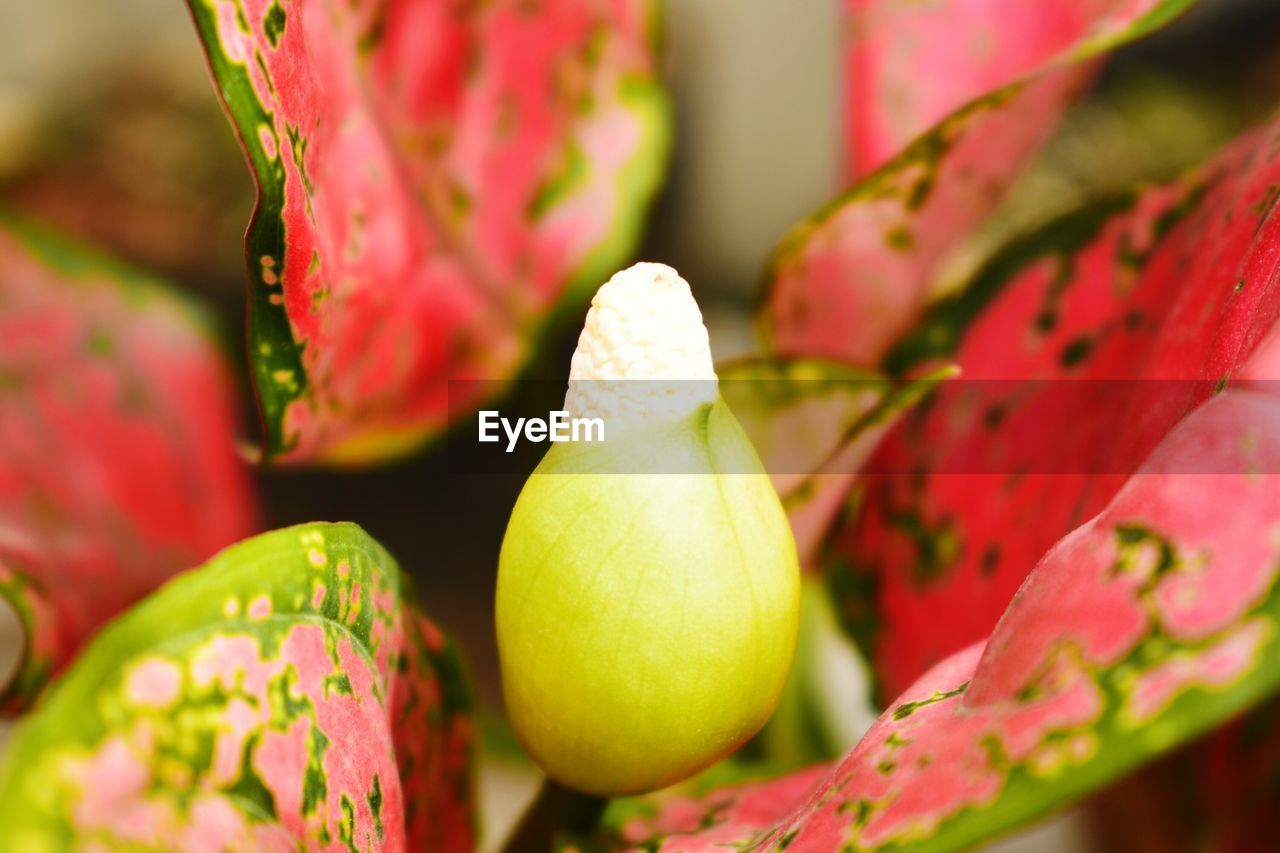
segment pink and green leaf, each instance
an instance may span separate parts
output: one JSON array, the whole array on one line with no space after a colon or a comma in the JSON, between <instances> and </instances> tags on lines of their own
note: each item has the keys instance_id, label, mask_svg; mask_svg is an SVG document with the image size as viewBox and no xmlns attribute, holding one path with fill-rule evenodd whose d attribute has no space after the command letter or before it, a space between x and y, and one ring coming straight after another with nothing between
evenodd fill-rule
<instances>
[{"instance_id":1,"label":"pink and green leaf","mask_svg":"<svg viewBox=\"0 0 1280 853\"><path fill-rule=\"evenodd\" d=\"M1043 71L1048 66L1073 62L1095 55L1113 42L1156 29L1181 11L1177 4L1154 4L1145 0L1045 0L1033 4L1017 0L935 0L926 4L909 0L843 0L847 46L844 54L845 108L849 171L854 175L867 174L887 162L913 139L976 98ZM1092 62L1080 62L1076 73L1084 80L1090 76ZM1007 162L992 164L1007 169L1016 165Z\"/></svg>"},{"instance_id":2,"label":"pink and green leaf","mask_svg":"<svg viewBox=\"0 0 1280 853\"><path fill-rule=\"evenodd\" d=\"M473 733L468 690L455 649L417 609L394 560L355 524L311 524L271 532L228 548L202 567L179 577L103 630L14 733L0 769L0 845L7 849L57 849L91 841L104 848L176 846L203 850L214 839L220 848L290 849L338 846L364 850L466 850L474 843L470 765Z\"/></svg>"},{"instance_id":3,"label":"pink and green leaf","mask_svg":"<svg viewBox=\"0 0 1280 853\"><path fill-rule=\"evenodd\" d=\"M1036 567L990 637L942 661L906 690L841 762L764 784L716 793L700 801L676 800L623 828L626 841L663 850L697 851L737 844L754 849L953 849L984 841L1107 783L1249 709L1280 688L1280 397L1233 389L1213 398L1178 426L1100 514L1059 542Z\"/></svg>"},{"instance_id":4,"label":"pink and green leaf","mask_svg":"<svg viewBox=\"0 0 1280 853\"><path fill-rule=\"evenodd\" d=\"M520 369L554 313L575 307L631 250L660 177L667 149L667 103L653 73L655 12L650 0L548 0L470 4L439 0L365 0L353 4L313 0L189 0L220 93L257 181L259 197L247 238L249 289L249 353L263 419L266 457L353 465L408 452L448 426L450 379L509 379ZM478 401L453 400L454 413Z\"/></svg>"},{"instance_id":5,"label":"pink and green leaf","mask_svg":"<svg viewBox=\"0 0 1280 853\"><path fill-rule=\"evenodd\" d=\"M1280 301L1275 274L1280 231L1273 209L1280 177L1278 125L1240 140L1209 166L1181 182L1082 210L1008 247L959 295L938 305L915 332L899 343L890 361L899 369L944 355L959 365L966 381L941 388L928 405L910 414L870 461L869 471L913 476L870 476L863 507L834 530L822 560L833 575L845 622L867 650L886 696L900 691L935 662L987 635L1034 563L1059 538L1101 509L1123 483L1125 476L1183 416L1229 382L1280 377L1275 340Z\"/></svg>"},{"instance_id":6,"label":"pink and green leaf","mask_svg":"<svg viewBox=\"0 0 1280 853\"><path fill-rule=\"evenodd\" d=\"M234 446L237 424L236 395L226 362L205 318L163 284L69 243L18 216L0 211L0 422L0 593L24 622L27 643L18 673L2 698L10 709L23 707L99 624L132 604L169 577L251 532L256 512L246 470Z\"/></svg>"},{"instance_id":7,"label":"pink and green leaf","mask_svg":"<svg viewBox=\"0 0 1280 853\"><path fill-rule=\"evenodd\" d=\"M951 368L943 367L901 382L880 374L821 359L776 360L765 358L749 358L717 365L721 393L761 457L788 512L803 565L808 565L828 526L856 481L856 474L894 424L939 383L955 375Z\"/></svg>"},{"instance_id":8,"label":"pink and green leaf","mask_svg":"<svg viewBox=\"0 0 1280 853\"><path fill-rule=\"evenodd\" d=\"M869 156L877 160L893 152L897 155L852 187L848 193L793 230L775 252L762 305L761 326L776 356L821 357L866 367L877 366L891 345L937 296L935 278L942 263L986 219L1085 83L1093 60L1106 51L1149 32L1190 6L1193 0L1131 0L1109 3L1044 2L995 24L974 14L986 8L1022 5L1015 2L976 4L967 0L938 3L880 3L889 37L883 38L869 22L857 32L852 61L884 69L866 77L872 89L896 91L902 74L914 89L948 79L952 64L966 65L971 47L964 43L937 68L914 67L916 48L928 47L938 36L1008 24L1010 32L999 44L1026 37L1022 26L1040 14L1074 21L1062 45L1029 47L1012 69L996 69L988 79L1001 82L996 89L969 90L968 84L988 81L981 73L967 83L962 71L956 91L937 96L917 117L893 121L902 127L872 145ZM894 109L894 103L865 103L871 113ZM872 58L858 61L859 50L872 50ZM850 95L861 101L863 94L856 86Z\"/></svg>"}]
</instances>

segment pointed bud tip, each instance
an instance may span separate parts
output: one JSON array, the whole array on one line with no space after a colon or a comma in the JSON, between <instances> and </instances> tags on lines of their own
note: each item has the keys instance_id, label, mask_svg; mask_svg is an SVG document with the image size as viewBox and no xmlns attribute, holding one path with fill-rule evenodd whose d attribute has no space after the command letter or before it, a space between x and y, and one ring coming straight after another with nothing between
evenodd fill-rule
<instances>
[{"instance_id":1,"label":"pointed bud tip","mask_svg":"<svg viewBox=\"0 0 1280 853\"><path fill-rule=\"evenodd\" d=\"M643 415L661 411L666 415L686 413L702 403L714 402L718 393L708 336L700 311L687 282L671 267L658 263L638 263L617 273L596 292L572 360L566 408L573 416Z\"/></svg>"}]
</instances>

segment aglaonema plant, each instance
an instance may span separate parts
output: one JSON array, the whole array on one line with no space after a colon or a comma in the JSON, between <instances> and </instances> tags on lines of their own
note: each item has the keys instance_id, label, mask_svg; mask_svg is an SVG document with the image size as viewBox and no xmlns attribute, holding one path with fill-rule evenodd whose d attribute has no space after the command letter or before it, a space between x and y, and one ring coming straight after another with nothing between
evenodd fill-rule
<instances>
[{"instance_id":1,"label":"aglaonema plant","mask_svg":"<svg viewBox=\"0 0 1280 853\"><path fill-rule=\"evenodd\" d=\"M1188 8L1193 0L1156 0L1041 3L1032 8L1013 0L959 0L923 5L883 0L846 0L844 86L848 171L855 180L846 193L791 231L772 254L758 320L769 358L788 362L813 360L880 373L890 348L911 330L932 303L956 287L949 269L1098 70L1108 51L1159 28ZM846 474L821 476L787 502L806 562L851 488L857 457L835 467Z\"/></svg>"},{"instance_id":2,"label":"aglaonema plant","mask_svg":"<svg viewBox=\"0 0 1280 853\"><path fill-rule=\"evenodd\" d=\"M1243 140L1216 162L1178 184L1099 204L1012 245L961 296L938 305L893 356L904 363L945 351L975 383L942 391L929 409L912 416L870 462L873 470L930 470L922 479L876 478L857 521L834 532L826 559L849 590L849 623L867 641L890 696L944 654L973 640L994 623L1039 553L1103 506L1123 481L1122 472L1186 413L1231 380L1275 378L1277 369L1273 342L1276 314L1269 256L1275 237L1268 199L1280 171L1266 156L1275 129ZM970 602L963 614L939 622L922 615L961 593ZM1092 405L1069 431L1047 428L1072 404ZM864 609L853 590L872 575L878 602ZM859 613L878 613L876 628L861 628Z\"/></svg>"},{"instance_id":3,"label":"aglaonema plant","mask_svg":"<svg viewBox=\"0 0 1280 853\"><path fill-rule=\"evenodd\" d=\"M823 357L872 368L938 293L946 260L990 213L1087 82L1106 51L1150 32L1188 8L1195 0L1051 0L1030 6L1017 0L952 0L926 4L881 0L847 0L846 111L856 181L845 195L796 228L774 252L759 321L772 353L787 357Z\"/></svg>"},{"instance_id":4,"label":"aglaonema plant","mask_svg":"<svg viewBox=\"0 0 1280 853\"><path fill-rule=\"evenodd\" d=\"M252 532L256 512L246 470L234 447L237 413L230 371L205 314L161 282L57 236L23 217L0 210L0 477L0 596L20 620L16 669L0 689L7 711L22 710L100 624L134 603L171 575Z\"/></svg>"},{"instance_id":5,"label":"aglaonema plant","mask_svg":"<svg viewBox=\"0 0 1280 853\"><path fill-rule=\"evenodd\" d=\"M234 444L234 407L227 369L203 311L156 281L7 212L0 215L1 432L0 475L0 593L22 623L21 654L7 693L9 709L27 711L10 735L0 768L0 847L7 849L299 849L464 850L474 846L469 689L453 646L418 609L406 579L386 551L354 525L306 524L243 541L148 596L169 577L250 532L255 502Z\"/></svg>"},{"instance_id":6,"label":"aglaonema plant","mask_svg":"<svg viewBox=\"0 0 1280 853\"><path fill-rule=\"evenodd\" d=\"M1280 397L1233 389L1218 396L1179 424L1099 515L1067 536L1041 559L989 638L952 655L929 670L899 695L851 753L834 765L761 785L718 792L700 803L673 801L652 818L632 820L622 831L626 842L688 852L739 845L753 849L956 849L993 837L1073 796L1094 790L1146 760L1235 716L1280 688L1277 643L1280 505Z\"/></svg>"},{"instance_id":7,"label":"aglaonema plant","mask_svg":"<svg viewBox=\"0 0 1280 853\"><path fill-rule=\"evenodd\" d=\"M468 690L452 645L415 607L403 574L387 552L354 524L311 524L274 531L240 543L173 581L102 631L15 732L0 768L0 848L16 850L55 850L87 845L108 849L252 849L465 850L474 844L470 771L472 728Z\"/></svg>"},{"instance_id":8,"label":"aglaonema plant","mask_svg":"<svg viewBox=\"0 0 1280 853\"><path fill-rule=\"evenodd\" d=\"M1264 844L1275 764L1268 749L1246 755L1241 738L1258 744L1275 711L1252 709L1277 690L1268 647L1273 635L1277 529L1275 441L1280 295L1274 283L1275 127L1258 130L1178 184L1100 201L1009 243L955 296L929 295L939 282L938 240L950 252L962 231L930 227L930 211L974 210L951 205L976 110L1034 124L1034 113L1008 96L1027 89L1020 85L966 104L784 243L764 310L768 328L790 323L795 336L773 339L783 353L835 356L894 374L947 358L975 383L944 384L926 406L908 415L869 463L870 481L846 506L820 557L849 628L872 658L887 715L834 767L660 807L657 817L622 826L623 840L663 850L916 847L947 850L984 840L1083 793L1101 791L1145 762L1184 744L1173 766L1204 785L1176 843ZM898 9L899 19L965 9L958 3ZM863 300L893 299L896 286L913 295L885 315ZM1178 10L1150 3L1133 33ZM1023 82L1061 73L1061 59ZM1205 733L1243 713L1244 719L1205 739ZM846 332L871 325L872 343ZM870 4L894 21L893 4ZM1142 774L1125 784L1152 785Z\"/></svg>"},{"instance_id":9,"label":"aglaonema plant","mask_svg":"<svg viewBox=\"0 0 1280 853\"><path fill-rule=\"evenodd\" d=\"M1274 282L1274 189L1280 174L1273 155L1277 131L1274 125L1240 139L1213 162L1177 184L1098 203L1013 244L996 256L965 293L938 304L889 357L899 365L945 353L977 382L961 391L943 388L930 408L912 415L871 462L872 469L931 471L921 478L874 478L859 514L834 532L824 557L849 626L871 656L887 700L939 658L979 638L999 617L1035 559L1068 531L1104 507L1124 482L1123 472L1179 420L1233 383L1255 382L1268 394L1280 372L1276 343L1280 301ZM1223 749L1210 742L1187 761L1221 766ZM1219 823L1213 798L1201 798L1209 810L1197 830L1212 835ZM1197 592L1207 600L1234 593L1226 585ZM1068 430L1047 428L1069 411L1076 424ZM1232 544L1226 521L1221 521L1220 549ZM1245 824L1233 834L1257 838ZM1216 488L1210 479L1186 488ZM1234 512L1234 504L1222 502L1220 513Z\"/></svg>"},{"instance_id":10,"label":"aglaonema plant","mask_svg":"<svg viewBox=\"0 0 1280 853\"><path fill-rule=\"evenodd\" d=\"M188 0L221 97L244 148L260 194L247 237L249 289L249 354L264 425L264 453L270 458L351 465L385 459L416 448L479 400L461 399L464 389L494 389L521 369L560 305L576 308L630 251L665 161L668 107L653 74L656 9L649 0L602 3L582 0L461 4L442 0L341 3L318 0ZM448 380L495 380L456 387L451 401Z\"/></svg>"},{"instance_id":11,"label":"aglaonema plant","mask_svg":"<svg viewBox=\"0 0 1280 853\"><path fill-rule=\"evenodd\" d=\"M797 554L782 508L874 669L884 714L844 758L770 781L628 804L592 840L635 850L956 848L985 842L1079 797L1150 781L1134 772L1155 762L1201 780L1188 836L1243 847L1259 840L1276 772L1273 725L1280 688L1280 397L1266 381L1280 372L1280 277L1276 273L1279 124L1248 135L1180 182L1098 201L1004 244L970 281L950 282L947 263L994 209L1108 50L1172 20L1191 0L947 0L937 3L848 0L850 191L788 236L775 254L760 311L768 352L715 370L689 289L666 267L621 272L597 297L573 363L567 410L640 421L629 442L553 448L523 490L502 547L496 618L506 699L516 736L553 781L513 843L592 831L606 798L680 781L733 750L761 726L783 689L796 632ZM664 101L653 80L652 7L638 2L354 3L189 0L217 82L260 187L250 235L250 350L270 458L356 464L402 454L447 426L449 378L511 378L559 307L607 276L631 243L665 149ZM0 769L0 840L7 846L218 844L271 848L464 849L472 846L467 695L451 647L414 606L393 560L354 525L304 525L245 541L172 583L101 632L20 729ZM807 451L815 470L764 473L781 436L819 404L838 411ZM735 395L716 375L799 387L791 397ZM1123 383L1120 394L1063 402L1062 380ZM37 628L44 598L18 607Z\"/></svg>"}]
</instances>

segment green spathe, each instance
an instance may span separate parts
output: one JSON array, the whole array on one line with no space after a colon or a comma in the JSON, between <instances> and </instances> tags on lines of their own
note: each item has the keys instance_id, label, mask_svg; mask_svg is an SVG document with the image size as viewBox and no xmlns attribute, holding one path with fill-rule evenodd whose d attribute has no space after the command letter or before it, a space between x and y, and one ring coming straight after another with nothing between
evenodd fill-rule
<instances>
[{"instance_id":1,"label":"green spathe","mask_svg":"<svg viewBox=\"0 0 1280 853\"><path fill-rule=\"evenodd\" d=\"M507 709L517 735L534 760L555 780L586 793L609 797L653 790L686 778L733 750L763 725L779 698L793 657L798 621L799 571L794 541L783 508L746 435L720 399L676 420L646 425L602 444L554 444L525 486L514 509L502 547L497 590L497 631ZM661 460L660 473L642 473L645 461Z\"/></svg>"}]
</instances>

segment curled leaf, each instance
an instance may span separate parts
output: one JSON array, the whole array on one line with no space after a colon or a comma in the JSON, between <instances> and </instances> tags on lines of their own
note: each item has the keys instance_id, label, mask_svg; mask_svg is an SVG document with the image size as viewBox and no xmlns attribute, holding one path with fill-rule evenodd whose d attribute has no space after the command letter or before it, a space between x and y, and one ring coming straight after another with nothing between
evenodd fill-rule
<instances>
[{"instance_id":1,"label":"curled leaf","mask_svg":"<svg viewBox=\"0 0 1280 853\"><path fill-rule=\"evenodd\" d=\"M878 168L916 137L973 99L1045 70L1046 66L1066 64L1095 53L1117 40L1124 40L1162 25L1188 5L1127 0L1045 0L1031 4L1016 0L943 0L922 4L907 0L842 0L848 42L845 53L845 104L850 172L858 176ZM1083 63L1081 78L1089 77L1089 63ZM992 164L1008 170L1014 163Z\"/></svg>"},{"instance_id":2,"label":"curled leaf","mask_svg":"<svg viewBox=\"0 0 1280 853\"><path fill-rule=\"evenodd\" d=\"M832 573L846 624L868 652L886 696L900 691L935 662L987 634L1036 561L1052 543L1099 511L1175 423L1231 383L1280 377L1275 345L1280 300L1275 275L1280 223L1273 214L1280 169L1276 153L1280 124L1243 137L1207 167L1183 181L1087 208L1005 248L963 293L940 304L894 351L900 367L946 354L960 366L965 380L942 387L928 405L910 414L870 461L867 497L859 514L834 530L822 562Z\"/></svg>"},{"instance_id":3,"label":"curled leaf","mask_svg":"<svg viewBox=\"0 0 1280 853\"><path fill-rule=\"evenodd\" d=\"M1280 398L1230 390L1205 405L1179 425L1099 515L1064 538L1038 565L989 638L942 661L901 694L852 751L836 765L754 787L718 792L700 802L674 801L652 819L634 821L623 830L628 841L668 850L710 850L729 843L760 849L877 849L883 847L953 849L981 842L1106 783L1260 702L1280 686Z\"/></svg>"},{"instance_id":4,"label":"curled leaf","mask_svg":"<svg viewBox=\"0 0 1280 853\"><path fill-rule=\"evenodd\" d=\"M104 847L204 849L214 839L223 849L292 849L340 845L363 850L457 850L472 845L469 698L458 660L450 643L416 610L397 565L383 549L354 524L313 524L274 531L230 547L201 568L178 578L103 630L49 693L39 709L18 725L0 768L0 845L6 849L61 849L89 841Z\"/></svg>"},{"instance_id":5,"label":"curled leaf","mask_svg":"<svg viewBox=\"0 0 1280 853\"><path fill-rule=\"evenodd\" d=\"M1129 40L1140 37L1188 7L1193 0L1148 0L1076 3L1060 0L1035 4L957 0L929 4L868 0L854 5L855 20L866 20L865 31L856 30L852 57L864 80L849 90L867 115L891 115L901 100L895 94L905 85L916 91L941 89L907 105L908 116L857 135L872 138L865 156L877 162L909 138L912 142L836 201L793 230L775 251L759 320L777 356L818 357L873 367L937 296L934 277L942 263L990 213L1087 80L1093 58ZM958 32L1000 32L993 49L1007 41L1026 42L1028 54L988 73L965 74L971 59L963 53L976 47L957 37ZM1071 26L1044 40L1023 30L1041 17ZM943 39L954 49L928 55L944 67L926 69L917 51ZM864 85L895 101L863 103ZM970 90L970 84L999 81L998 89ZM956 90L950 91L951 66L958 67ZM883 37L871 24L888 28Z\"/></svg>"},{"instance_id":6,"label":"curled leaf","mask_svg":"<svg viewBox=\"0 0 1280 853\"><path fill-rule=\"evenodd\" d=\"M574 304L629 252L659 177L666 147L666 102L653 74L652 9L648 0L596 3L580 0L462 4L445 0L338 3L315 0L189 0L214 76L258 183L259 199L247 238L250 289L249 350L269 457L354 464L405 453L447 426L449 380L510 378L557 304Z\"/></svg>"},{"instance_id":7,"label":"curled leaf","mask_svg":"<svg viewBox=\"0 0 1280 853\"><path fill-rule=\"evenodd\" d=\"M899 418L921 400L940 382L955 375L951 368L942 368L902 383L866 370L814 359L776 360L743 359L718 366L721 393L737 416L770 475L788 513L802 563L806 566L854 483L858 471Z\"/></svg>"}]
</instances>

